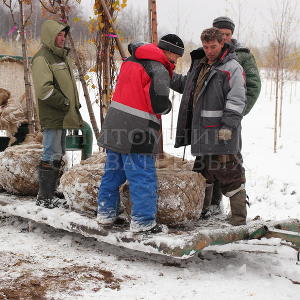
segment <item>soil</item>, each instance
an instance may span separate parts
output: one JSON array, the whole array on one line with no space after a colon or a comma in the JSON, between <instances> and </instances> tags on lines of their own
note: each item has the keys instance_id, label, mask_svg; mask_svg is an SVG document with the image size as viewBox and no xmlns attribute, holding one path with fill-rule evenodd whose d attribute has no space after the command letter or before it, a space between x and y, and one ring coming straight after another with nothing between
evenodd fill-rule
<instances>
[{"instance_id":1,"label":"soil","mask_svg":"<svg viewBox=\"0 0 300 300\"><path fill-rule=\"evenodd\" d=\"M40 300L53 299L58 300L61 298L54 298L50 296L52 294L62 292L69 295L76 294L83 289L88 285L96 292L103 288L120 289L120 284L123 280L115 277L113 273L99 267L95 267L76 265L67 267L51 269L43 269L37 270L31 266L36 264L33 260L21 257L13 253L5 253L0 253L1 261L0 273L5 271L7 275L8 269L11 269L10 276L8 277L1 278L0 289L0 300ZM19 272L15 272L16 268L18 268Z\"/></svg>"}]
</instances>

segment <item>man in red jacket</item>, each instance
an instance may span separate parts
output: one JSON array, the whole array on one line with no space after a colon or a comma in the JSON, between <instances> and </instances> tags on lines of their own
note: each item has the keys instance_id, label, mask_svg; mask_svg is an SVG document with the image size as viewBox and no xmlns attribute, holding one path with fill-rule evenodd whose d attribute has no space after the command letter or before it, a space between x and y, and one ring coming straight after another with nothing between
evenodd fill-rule
<instances>
[{"instance_id":1,"label":"man in red jacket","mask_svg":"<svg viewBox=\"0 0 300 300\"><path fill-rule=\"evenodd\" d=\"M176 35L169 34L162 37L157 45L140 43L130 44L129 49L131 56L122 64L113 98L102 128L98 142L99 146L105 148L107 155L104 174L99 189L97 222L102 225L112 225L116 221L120 201L119 188L127 179L129 183L131 206L131 217L130 230L134 232L143 232L147 231L153 233L162 232L163 226L156 224L157 200L157 183L154 154L158 153L159 132L161 123L161 115L169 112L172 107L169 98L169 87L177 59L183 55L184 47L182 40Z\"/></svg>"}]
</instances>

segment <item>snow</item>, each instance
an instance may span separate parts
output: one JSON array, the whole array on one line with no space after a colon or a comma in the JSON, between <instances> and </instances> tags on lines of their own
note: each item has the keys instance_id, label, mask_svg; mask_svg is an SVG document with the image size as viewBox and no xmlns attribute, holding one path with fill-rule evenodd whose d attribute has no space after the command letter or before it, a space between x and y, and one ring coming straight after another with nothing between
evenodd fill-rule
<instances>
[{"instance_id":1,"label":"snow","mask_svg":"<svg viewBox=\"0 0 300 300\"><path fill-rule=\"evenodd\" d=\"M130 299L159 299L183 299L238 300L242 299L265 300L292 300L299 299L300 291L300 265L296 265L297 251L290 247L287 242L275 238L237 242L221 246L209 246L198 255L182 260L158 255L154 253L144 253L98 242L94 239L42 225L32 224L28 227L28 222L14 217L5 217L2 213L0 220L0 299ZM258 215L264 220L280 220L288 218L300 218L300 137L296 123L300 109L300 83L293 82L294 91L290 94L290 82L286 83L286 99L283 106L283 121L282 136L279 140L277 153L273 153L274 95L270 95L270 81L264 80L260 98L252 111L243 121L243 155L247 181L246 188L252 205L247 214L250 220ZM164 132L165 152L182 157L183 149L174 150L169 127L171 123L170 115L163 118ZM59 209L45 212L45 217L51 218L58 224L62 222ZM174 121L177 117L180 97L176 96L174 104ZM228 212L229 200L224 199L224 209ZM165 238L154 237L155 241L165 243ZM186 157L192 159L189 148L186 149ZM14 296L13 292L23 294L23 298ZM173 242L180 245L180 238ZM4 293L12 295L6 298ZM84 222L76 216L77 221ZM94 149L98 149L95 142Z\"/></svg>"}]
</instances>

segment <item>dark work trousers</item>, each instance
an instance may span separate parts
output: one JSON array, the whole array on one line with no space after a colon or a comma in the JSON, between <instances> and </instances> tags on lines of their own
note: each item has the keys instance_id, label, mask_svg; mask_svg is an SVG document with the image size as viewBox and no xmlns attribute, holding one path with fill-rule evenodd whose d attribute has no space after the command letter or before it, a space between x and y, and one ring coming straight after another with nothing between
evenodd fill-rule
<instances>
[{"instance_id":1,"label":"dark work trousers","mask_svg":"<svg viewBox=\"0 0 300 300\"><path fill-rule=\"evenodd\" d=\"M235 194L233 192L240 190L244 185L246 181L245 176L245 170L242 165L243 163L242 156L239 152L239 154L219 155L211 155L197 156L195 160L193 171L197 172L202 174L206 180L207 184L211 184L218 180L221 190L224 195L229 197Z\"/></svg>"}]
</instances>

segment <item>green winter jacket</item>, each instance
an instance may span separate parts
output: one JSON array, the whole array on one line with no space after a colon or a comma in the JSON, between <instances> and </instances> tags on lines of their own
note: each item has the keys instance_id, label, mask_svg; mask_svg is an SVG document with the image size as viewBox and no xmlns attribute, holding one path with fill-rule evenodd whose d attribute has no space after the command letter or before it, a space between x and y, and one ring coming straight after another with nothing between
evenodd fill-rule
<instances>
[{"instance_id":1,"label":"green winter jacket","mask_svg":"<svg viewBox=\"0 0 300 300\"><path fill-rule=\"evenodd\" d=\"M42 47L34 56L32 60L32 74L35 93L38 100L39 116L42 129L48 128L55 129L77 129L83 126L83 121L79 111L80 106L78 92L69 61L67 57L69 50L68 48L59 48L55 46L55 39L58 33L64 30L68 31L70 27L65 24L52 20L47 20L42 24L41 35Z\"/></svg>"},{"instance_id":2,"label":"green winter jacket","mask_svg":"<svg viewBox=\"0 0 300 300\"><path fill-rule=\"evenodd\" d=\"M256 62L254 57L248 48L241 47L239 43L233 38L232 43L235 47L235 51L237 55L239 62L243 68L246 76L246 82L247 92L246 90L247 102L246 107L244 113L245 116L249 113L256 102L259 96L261 89L261 81L258 68L257 67Z\"/></svg>"}]
</instances>

